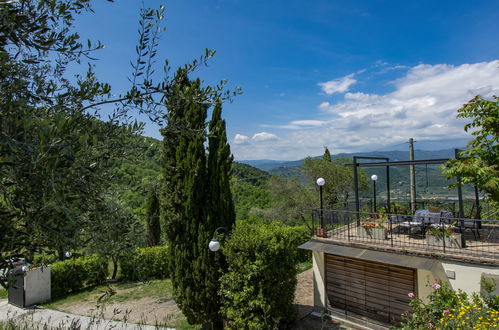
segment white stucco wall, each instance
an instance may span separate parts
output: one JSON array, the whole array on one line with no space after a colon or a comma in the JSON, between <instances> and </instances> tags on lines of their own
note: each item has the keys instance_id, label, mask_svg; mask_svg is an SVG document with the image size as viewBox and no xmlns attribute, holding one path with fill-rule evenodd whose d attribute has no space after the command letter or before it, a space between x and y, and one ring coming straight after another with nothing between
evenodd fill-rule
<instances>
[{"instance_id":1,"label":"white stucco wall","mask_svg":"<svg viewBox=\"0 0 499 330\"><path fill-rule=\"evenodd\" d=\"M27 271L24 278L25 288L25 305L28 306L45 302L51 300L51 270L49 265L45 267L35 268Z\"/></svg>"},{"instance_id":2,"label":"white stucco wall","mask_svg":"<svg viewBox=\"0 0 499 330\"><path fill-rule=\"evenodd\" d=\"M454 290L460 289L468 294L476 293L480 293L480 282L482 273L490 274L499 275L499 267L490 267L478 265L442 262L442 266L443 266L446 272L454 272L455 276L455 279L450 278L448 279L450 284Z\"/></svg>"},{"instance_id":3,"label":"white stucco wall","mask_svg":"<svg viewBox=\"0 0 499 330\"><path fill-rule=\"evenodd\" d=\"M416 295L421 298L424 302L428 302L428 296L432 291L430 284L435 280L435 275L432 271L424 269L417 269L417 291Z\"/></svg>"},{"instance_id":4,"label":"white stucco wall","mask_svg":"<svg viewBox=\"0 0 499 330\"><path fill-rule=\"evenodd\" d=\"M317 309L322 309L327 306L326 303L325 280L325 274L324 253L319 251L313 251L312 258L313 256L313 273L314 295L314 307Z\"/></svg>"}]
</instances>

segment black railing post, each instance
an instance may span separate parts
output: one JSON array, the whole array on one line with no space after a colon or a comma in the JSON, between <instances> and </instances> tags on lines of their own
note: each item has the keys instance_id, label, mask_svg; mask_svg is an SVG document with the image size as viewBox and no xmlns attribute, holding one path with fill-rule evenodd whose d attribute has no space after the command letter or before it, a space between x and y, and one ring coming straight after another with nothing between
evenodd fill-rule
<instances>
[{"instance_id":1,"label":"black railing post","mask_svg":"<svg viewBox=\"0 0 499 330\"><path fill-rule=\"evenodd\" d=\"M355 156L353 157L354 173L354 183L355 199L357 218L357 226L360 226L360 213L359 215L360 209L359 193L358 180L358 176L357 157Z\"/></svg>"},{"instance_id":2,"label":"black railing post","mask_svg":"<svg viewBox=\"0 0 499 330\"><path fill-rule=\"evenodd\" d=\"M323 213L323 191L322 186L319 186L320 194L320 216L321 228L324 228Z\"/></svg>"},{"instance_id":3,"label":"black railing post","mask_svg":"<svg viewBox=\"0 0 499 330\"><path fill-rule=\"evenodd\" d=\"M395 246L393 244L393 227L391 219L391 215L389 212L388 217L390 225L390 237L391 247Z\"/></svg>"},{"instance_id":4,"label":"black railing post","mask_svg":"<svg viewBox=\"0 0 499 330\"><path fill-rule=\"evenodd\" d=\"M463 229L465 225L464 219L464 205L463 201L462 190L461 177L457 175L457 186L458 196L459 210L460 226L461 239L462 247L465 248L466 246L466 242L464 236ZM459 149L455 149L455 158L459 160Z\"/></svg>"},{"instance_id":5,"label":"black railing post","mask_svg":"<svg viewBox=\"0 0 499 330\"><path fill-rule=\"evenodd\" d=\"M476 219L481 219L481 206L479 200L479 193L478 188L475 184L474 186L475 193L476 209ZM477 221L476 226L475 226L477 229L481 229L481 221Z\"/></svg>"},{"instance_id":6,"label":"black railing post","mask_svg":"<svg viewBox=\"0 0 499 330\"><path fill-rule=\"evenodd\" d=\"M312 211L312 237L315 236L316 233L314 232L316 231L315 224L315 215L316 213L313 209Z\"/></svg>"},{"instance_id":7,"label":"black railing post","mask_svg":"<svg viewBox=\"0 0 499 330\"><path fill-rule=\"evenodd\" d=\"M442 231L443 237L442 235L443 245L443 252L446 253L445 235L446 235L445 229L445 225L442 223L442 219L440 217L440 227Z\"/></svg>"},{"instance_id":8,"label":"black railing post","mask_svg":"<svg viewBox=\"0 0 499 330\"><path fill-rule=\"evenodd\" d=\"M350 224L351 222L349 217L348 215L347 220L347 238L349 242L350 240ZM347 214L349 215L349 213Z\"/></svg>"}]
</instances>

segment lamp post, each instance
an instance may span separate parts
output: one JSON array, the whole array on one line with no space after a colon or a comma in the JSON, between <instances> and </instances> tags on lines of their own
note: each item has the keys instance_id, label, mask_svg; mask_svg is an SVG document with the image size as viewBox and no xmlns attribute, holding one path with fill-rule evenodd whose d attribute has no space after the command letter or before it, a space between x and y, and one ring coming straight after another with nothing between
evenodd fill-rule
<instances>
[{"instance_id":1,"label":"lamp post","mask_svg":"<svg viewBox=\"0 0 499 330\"><path fill-rule=\"evenodd\" d=\"M378 176L374 174L371 177L372 182L373 180L373 213L377 213L376 202L376 182L378 178Z\"/></svg>"},{"instance_id":2,"label":"lamp post","mask_svg":"<svg viewBox=\"0 0 499 330\"><path fill-rule=\"evenodd\" d=\"M211 251L213 252L217 252L220 248L220 243L218 239L218 233L221 229L222 230L226 233L228 232L227 228L223 227L218 227L214 232L214 234L212 240L210 241L208 246Z\"/></svg>"},{"instance_id":3,"label":"lamp post","mask_svg":"<svg viewBox=\"0 0 499 330\"><path fill-rule=\"evenodd\" d=\"M322 178L318 178L316 182L319 187L320 197L320 220L321 228L324 228L323 217L323 187L325 183L325 179L321 177Z\"/></svg>"}]
</instances>

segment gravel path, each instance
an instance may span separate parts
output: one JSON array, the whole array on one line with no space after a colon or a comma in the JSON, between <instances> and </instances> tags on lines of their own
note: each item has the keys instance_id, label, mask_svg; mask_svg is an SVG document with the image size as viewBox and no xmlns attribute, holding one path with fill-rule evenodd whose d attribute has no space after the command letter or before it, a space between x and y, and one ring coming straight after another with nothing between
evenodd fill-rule
<instances>
[{"instance_id":1,"label":"gravel path","mask_svg":"<svg viewBox=\"0 0 499 330\"><path fill-rule=\"evenodd\" d=\"M140 329L147 330L157 329L152 326L142 325L113 321L78 315L70 314L53 310L37 308L30 308L24 309L16 307L7 303L7 300L0 300L0 320L5 322L9 320L13 322L22 329L44 329L48 326L56 329L75 328L93 330L103 330L107 329L126 330L136 330Z\"/></svg>"}]
</instances>

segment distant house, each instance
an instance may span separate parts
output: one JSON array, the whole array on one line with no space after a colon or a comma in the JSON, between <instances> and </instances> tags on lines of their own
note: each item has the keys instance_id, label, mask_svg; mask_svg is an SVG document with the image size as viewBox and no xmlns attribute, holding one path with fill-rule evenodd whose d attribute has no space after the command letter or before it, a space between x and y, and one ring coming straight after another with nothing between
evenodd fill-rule
<instances>
[{"instance_id":1,"label":"distant house","mask_svg":"<svg viewBox=\"0 0 499 330\"><path fill-rule=\"evenodd\" d=\"M410 292L424 300L431 291L430 285L436 280L446 281L453 289L460 289L468 293L481 292L481 277L496 279L499 285L499 221L493 219L488 221L450 218L448 214L432 212L428 212L412 216L401 216L393 215L384 219L375 219L377 215L343 211L325 211L316 214L315 219L321 218L324 230L315 230L311 240L299 248L313 251L314 300L315 312L321 313L325 312L337 317L366 323L373 328L400 324L403 313L410 311Z\"/></svg>"}]
</instances>

